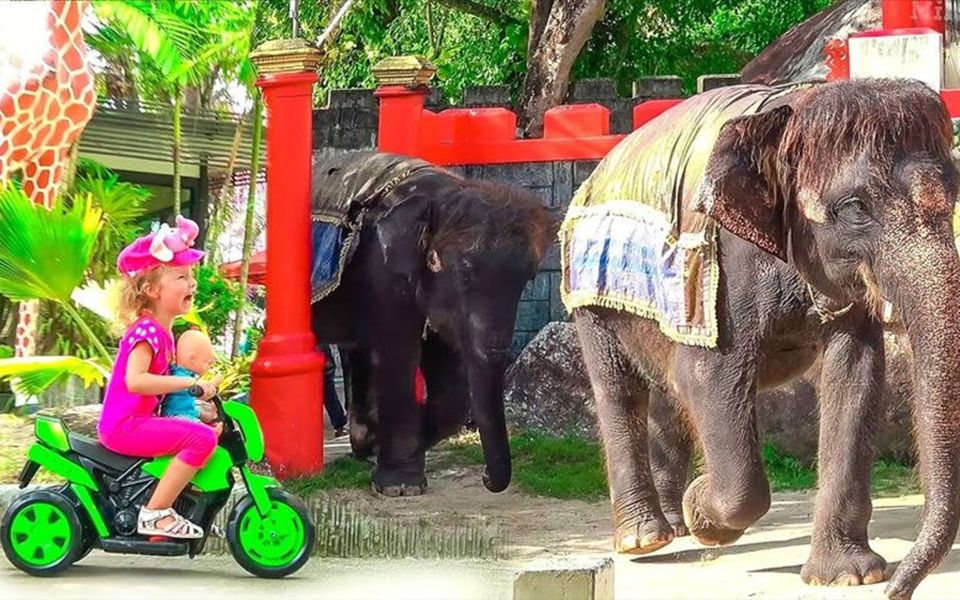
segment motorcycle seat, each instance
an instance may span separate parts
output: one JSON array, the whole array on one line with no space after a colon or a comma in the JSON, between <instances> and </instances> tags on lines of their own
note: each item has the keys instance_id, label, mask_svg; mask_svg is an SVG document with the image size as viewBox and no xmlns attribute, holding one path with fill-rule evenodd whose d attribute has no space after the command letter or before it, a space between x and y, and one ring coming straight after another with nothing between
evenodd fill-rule
<instances>
[{"instance_id":1,"label":"motorcycle seat","mask_svg":"<svg viewBox=\"0 0 960 600\"><path fill-rule=\"evenodd\" d=\"M68 435L68 443L72 451L97 463L118 471L124 471L144 459L114 453L100 444L98 440L71 432Z\"/></svg>"}]
</instances>

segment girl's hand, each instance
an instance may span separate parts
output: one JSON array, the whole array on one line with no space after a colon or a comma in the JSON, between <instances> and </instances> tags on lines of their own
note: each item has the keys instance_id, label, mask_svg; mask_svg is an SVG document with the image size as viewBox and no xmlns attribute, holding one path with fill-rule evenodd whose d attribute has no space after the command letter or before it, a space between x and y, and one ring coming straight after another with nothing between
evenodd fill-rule
<instances>
[{"instance_id":1,"label":"girl's hand","mask_svg":"<svg viewBox=\"0 0 960 600\"><path fill-rule=\"evenodd\" d=\"M222 381L222 376L217 376L211 381L198 381L197 384L202 388L203 392L202 400L208 400L217 395L219 383Z\"/></svg>"}]
</instances>

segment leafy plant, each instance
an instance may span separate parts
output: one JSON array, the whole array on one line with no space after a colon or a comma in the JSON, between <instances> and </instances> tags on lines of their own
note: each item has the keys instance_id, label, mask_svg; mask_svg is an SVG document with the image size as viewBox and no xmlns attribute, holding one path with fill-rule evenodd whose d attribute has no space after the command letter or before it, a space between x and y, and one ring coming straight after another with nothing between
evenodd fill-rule
<instances>
[{"instance_id":1,"label":"leafy plant","mask_svg":"<svg viewBox=\"0 0 960 600\"><path fill-rule=\"evenodd\" d=\"M195 296L196 311L208 328L208 332L211 338L218 339L222 337L234 311L241 305L239 287L234 283L224 278L214 266L203 264L196 269L197 288Z\"/></svg>"}]
</instances>

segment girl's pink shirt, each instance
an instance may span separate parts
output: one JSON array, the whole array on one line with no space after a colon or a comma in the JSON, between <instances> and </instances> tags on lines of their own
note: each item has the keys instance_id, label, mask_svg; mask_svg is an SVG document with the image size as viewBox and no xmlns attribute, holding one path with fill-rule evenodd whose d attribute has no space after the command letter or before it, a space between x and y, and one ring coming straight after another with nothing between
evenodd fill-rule
<instances>
[{"instance_id":1,"label":"girl's pink shirt","mask_svg":"<svg viewBox=\"0 0 960 600\"><path fill-rule=\"evenodd\" d=\"M144 395L131 393L126 385L125 376L130 353L139 342L144 341L152 347L153 355L148 372L157 375L167 375L174 353L174 341L171 333L149 315L143 315L130 326L120 341L114 367L106 390L102 412L98 427L98 432L101 438L107 436L127 418L133 417L156 416L159 399L156 395Z\"/></svg>"}]
</instances>

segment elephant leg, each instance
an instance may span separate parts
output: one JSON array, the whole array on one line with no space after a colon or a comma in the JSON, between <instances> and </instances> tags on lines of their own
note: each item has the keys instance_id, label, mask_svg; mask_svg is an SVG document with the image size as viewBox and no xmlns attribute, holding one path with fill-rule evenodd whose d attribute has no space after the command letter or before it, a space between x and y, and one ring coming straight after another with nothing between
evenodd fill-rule
<instances>
[{"instance_id":1,"label":"elephant leg","mask_svg":"<svg viewBox=\"0 0 960 600\"><path fill-rule=\"evenodd\" d=\"M755 352L734 346L731 351L724 353L692 347L678 347L674 369L680 394L702 446L706 465L706 474L699 476L688 486L683 499L684 520L690 533L705 545L727 545L737 540L745 529L762 517L769 509L771 497L761 457L755 413L756 371Z\"/></svg>"},{"instance_id":2,"label":"elephant leg","mask_svg":"<svg viewBox=\"0 0 960 600\"><path fill-rule=\"evenodd\" d=\"M683 520L682 499L687 483L693 442L677 403L656 388L651 388L650 393L648 422L651 470L662 510L676 537L685 536L689 533Z\"/></svg>"},{"instance_id":3,"label":"elephant leg","mask_svg":"<svg viewBox=\"0 0 960 600\"><path fill-rule=\"evenodd\" d=\"M426 446L429 448L438 442L459 432L463 426L468 413L469 388L462 360L456 351L436 334L431 333L424 342L421 360L421 367L426 383L428 398L425 408L424 434Z\"/></svg>"},{"instance_id":4,"label":"elephant leg","mask_svg":"<svg viewBox=\"0 0 960 600\"><path fill-rule=\"evenodd\" d=\"M870 474L874 456L874 442L882 409L882 385L885 370L882 325L862 313L849 316L832 331L828 332L820 389L820 433L818 467L819 490L817 494L811 556L800 572L804 581L811 584L854 585L876 583L885 580L885 560L869 548L867 530L872 511L870 495Z\"/></svg>"},{"instance_id":5,"label":"elephant leg","mask_svg":"<svg viewBox=\"0 0 960 600\"><path fill-rule=\"evenodd\" d=\"M674 534L661 509L651 471L648 455L647 413L649 393L647 384L630 364L618 338L595 314L589 311L579 311L576 317L577 329L594 394L600 431L603 440L615 527L614 544L617 552L643 554L657 550L673 540Z\"/></svg>"},{"instance_id":6,"label":"elephant leg","mask_svg":"<svg viewBox=\"0 0 960 600\"><path fill-rule=\"evenodd\" d=\"M370 380L369 350L361 347L356 347L346 351L341 350L341 359L344 370L344 385L349 423L349 437L353 456L361 460L369 458L375 454L377 446L377 415L376 404Z\"/></svg>"},{"instance_id":7,"label":"elephant leg","mask_svg":"<svg viewBox=\"0 0 960 600\"><path fill-rule=\"evenodd\" d=\"M420 351L418 331L406 331L403 322L391 325L379 324L378 331L384 336L372 343L370 358L372 390L376 395L379 427L377 434L377 463L373 477L374 490L386 496L409 496L422 494L426 487L425 468L425 447L423 435L423 407L416 402L414 386L415 369L419 363Z\"/></svg>"}]
</instances>

